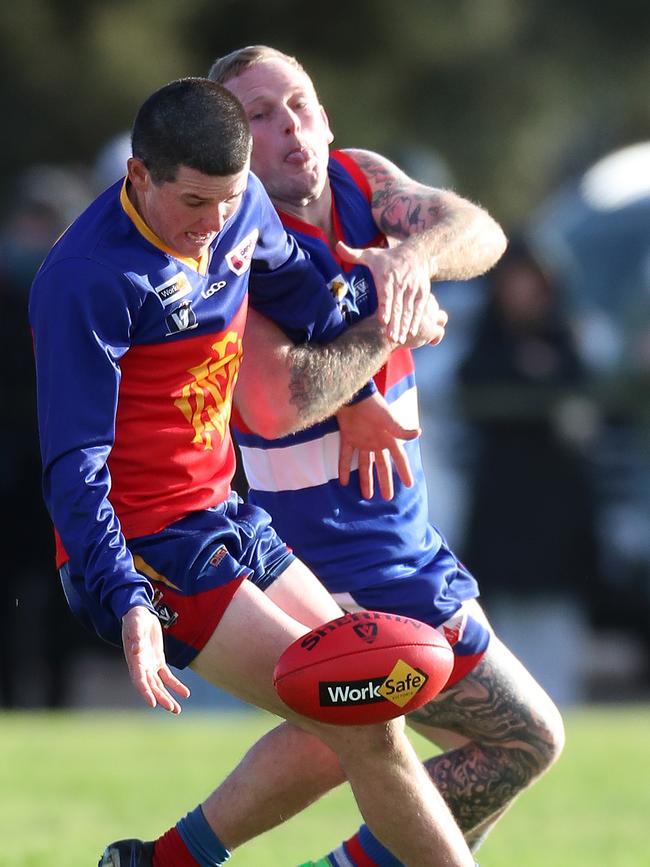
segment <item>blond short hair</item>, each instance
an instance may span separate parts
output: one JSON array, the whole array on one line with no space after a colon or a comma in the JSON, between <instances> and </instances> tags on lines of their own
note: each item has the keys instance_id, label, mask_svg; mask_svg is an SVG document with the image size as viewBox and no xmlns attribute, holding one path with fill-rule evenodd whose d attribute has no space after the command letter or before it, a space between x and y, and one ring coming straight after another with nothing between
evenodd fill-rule
<instances>
[{"instance_id":1,"label":"blond short hair","mask_svg":"<svg viewBox=\"0 0 650 867\"><path fill-rule=\"evenodd\" d=\"M296 58L266 45L253 45L234 50L228 54L216 59L212 65L208 74L209 79L222 85L241 74L245 70L258 64L270 60L281 60L286 62L307 75L306 71Z\"/></svg>"}]
</instances>

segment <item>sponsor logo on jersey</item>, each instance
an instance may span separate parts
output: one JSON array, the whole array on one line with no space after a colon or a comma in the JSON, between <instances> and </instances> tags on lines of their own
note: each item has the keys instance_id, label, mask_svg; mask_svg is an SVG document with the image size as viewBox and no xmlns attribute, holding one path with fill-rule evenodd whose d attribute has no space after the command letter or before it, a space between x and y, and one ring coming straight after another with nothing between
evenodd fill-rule
<instances>
[{"instance_id":1,"label":"sponsor logo on jersey","mask_svg":"<svg viewBox=\"0 0 650 867\"><path fill-rule=\"evenodd\" d=\"M226 254L225 260L230 270L239 277L249 269L259 234L259 229L254 229L234 248L230 252Z\"/></svg>"},{"instance_id":2,"label":"sponsor logo on jersey","mask_svg":"<svg viewBox=\"0 0 650 867\"><path fill-rule=\"evenodd\" d=\"M172 610L163 600L163 594L159 589L154 592L153 605L159 620L163 629L168 629L175 624L178 619L178 613Z\"/></svg>"},{"instance_id":3,"label":"sponsor logo on jersey","mask_svg":"<svg viewBox=\"0 0 650 867\"><path fill-rule=\"evenodd\" d=\"M388 676L350 681L319 681L319 700L322 707L356 706L382 702L386 700L402 708L421 690L428 680L426 673L412 667L402 660L398 661Z\"/></svg>"},{"instance_id":4,"label":"sponsor logo on jersey","mask_svg":"<svg viewBox=\"0 0 650 867\"><path fill-rule=\"evenodd\" d=\"M186 275L182 273L177 273L171 278L159 286L153 289L164 307L168 306L189 294L191 291L191 285Z\"/></svg>"},{"instance_id":5,"label":"sponsor logo on jersey","mask_svg":"<svg viewBox=\"0 0 650 867\"><path fill-rule=\"evenodd\" d=\"M242 344L241 338L236 331L229 331L218 341L212 344L213 355L207 358L187 371L192 379L182 387L181 396L174 402L194 431L192 443L210 451L214 446L213 439L216 435L218 443L222 442L227 435L234 388L241 360Z\"/></svg>"},{"instance_id":6,"label":"sponsor logo on jersey","mask_svg":"<svg viewBox=\"0 0 650 867\"><path fill-rule=\"evenodd\" d=\"M337 302L341 302L348 292L350 287L346 279L342 274L338 274L328 282L327 286L332 295Z\"/></svg>"},{"instance_id":7,"label":"sponsor logo on jersey","mask_svg":"<svg viewBox=\"0 0 650 867\"><path fill-rule=\"evenodd\" d=\"M206 287L201 290L201 296L205 299L207 299L226 286L226 280L222 280L213 283Z\"/></svg>"},{"instance_id":8,"label":"sponsor logo on jersey","mask_svg":"<svg viewBox=\"0 0 650 867\"><path fill-rule=\"evenodd\" d=\"M465 629L467 621L467 614L462 609L455 614L441 625L438 629L452 647L462 639Z\"/></svg>"},{"instance_id":9,"label":"sponsor logo on jersey","mask_svg":"<svg viewBox=\"0 0 650 867\"><path fill-rule=\"evenodd\" d=\"M166 335L168 336L197 327L197 320L196 315L193 310L190 301L184 301L165 318L168 330Z\"/></svg>"},{"instance_id":10,"label":"sponsor logo on jersey","mask_svg":"<svg viewBox=\"0 0 650 867\"><path fill-rule=\"evenodd\" d=\"M358 307L359 302L365 299L368 294L369 286L367 279L363 276L352 276L350 281L351 289Z\"/></svg>"},{"instance_id":11,"label":"sponsor logo on jersey","mask_svg":"<svg viewBox=\"0 0 650 867\"><path fill-rule=\"evenodd\" d=\"M209 561L209 565L216 568L222 560L227 554L227 550L225 546L221 545L213 554Z\"/></svg>"}]
</instances>

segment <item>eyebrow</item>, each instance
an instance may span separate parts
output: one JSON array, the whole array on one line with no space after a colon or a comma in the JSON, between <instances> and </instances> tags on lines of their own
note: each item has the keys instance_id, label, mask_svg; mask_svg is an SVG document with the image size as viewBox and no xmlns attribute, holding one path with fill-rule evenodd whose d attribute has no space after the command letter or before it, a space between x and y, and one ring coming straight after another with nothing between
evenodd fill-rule
<instances>
[{"instance_id":1,"label":"eyebrow","mask_svg":"<svg viewBox=\"0 0 650 867\"><path fill-rule=\"evenodd\" d=\"M267 93L261 93L251 98L246 104L247 106L251 106L258 102L273 102L276 98L275 94ZM296 96L308 96L309 92L307 88L301 85L292 90L288 94L290 98Z\"/></svg>"},{"instance_id":2,"label":"eyebrow","mask_svg":"<svg viewBox=\"0 0 650 867\"><path fill-rule=\"evenodd\" d=\"M181 197L185 199L192 199L201 202L210 202L218 199L221 201L226 201L241 195L247 190L247 183L244 183L241 187L234 190L228 194L225 198L215 195L204 195L189 191L182 192Z\"/></svg>"}]
</instances>

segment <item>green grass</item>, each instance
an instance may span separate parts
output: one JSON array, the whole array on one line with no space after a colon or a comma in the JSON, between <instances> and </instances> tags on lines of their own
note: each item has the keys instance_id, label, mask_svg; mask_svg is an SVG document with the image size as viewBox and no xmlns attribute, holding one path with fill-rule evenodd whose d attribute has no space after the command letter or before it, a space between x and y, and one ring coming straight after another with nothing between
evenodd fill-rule
<instances>
[{"instance_id":1,"label":"green grass","mask_svg":"<svg viewBox=\"0 0 650 867\"><path fill-rule=\"evenodd\" d=\"M275 723L263 714L206 716L188 714L179 719L144 712L129 714L0 714L0 832L0 867L93 867L104 842L126 836L155 837L196 804L231 767L255 738ZM650 709L647 705L575 711L567 715L567 750L557 766L513 807L479 853L482 867L646 867L650 864ZM350 794L342 787L292 821L241 848L230 862L235 867L293 867L307 858L321 855L357 827L357 815ZM429 752L421 738L413 737L422 756Z\"/></svg>"}]
</instances>

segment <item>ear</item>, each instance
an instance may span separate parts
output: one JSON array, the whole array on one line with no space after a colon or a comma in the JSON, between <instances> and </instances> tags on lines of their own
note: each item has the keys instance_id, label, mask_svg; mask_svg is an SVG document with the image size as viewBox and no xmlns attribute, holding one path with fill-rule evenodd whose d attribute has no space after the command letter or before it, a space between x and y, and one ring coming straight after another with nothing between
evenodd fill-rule
<instances>
[{"instance_id":1,"label":"ear","mask_svg":"<svg viewBox=\"0 0 650 867\"><path fill-rule=\"evenodd\" d=\"M334 136L331 129L328 116L323 106L321 104L320 107L321 116L327 132L327 139L328 145L332 143L334 139Z\"/></svg>"},{"instance_id":2,"label":"ear","mask_svg":"<svg viewBox=\"0 0 650 867\"><path fill-rule=\"evenodd\" d=\"M136 157L130 157L127 162L127 171L128 179L137 191L142 191L147 188L151 180L150 174L143 161Z\"/></svg>"}]
</instances>

